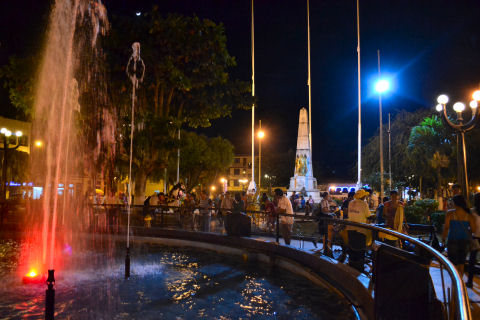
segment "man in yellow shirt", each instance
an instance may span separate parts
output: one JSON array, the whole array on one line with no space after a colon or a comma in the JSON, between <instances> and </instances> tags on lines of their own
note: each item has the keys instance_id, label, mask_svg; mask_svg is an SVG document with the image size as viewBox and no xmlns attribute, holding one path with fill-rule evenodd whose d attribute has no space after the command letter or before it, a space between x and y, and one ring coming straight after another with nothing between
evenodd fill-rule
<instances>
[{"instance_id":1,"label":"man in yellow shirt","mask_svg":"<svg viewBox=\"0 0 480 320\"><path fill-rule=\"evenodd\" d=\"M367 223L367 219L372 215L370 212L368 204L365 200L369 195L369 193L363 189L361 189L356 192L354 196L354 200L349 202L348 209L348 220L355 222L363 223ZM363 231L357 230L361 232Z\"/></svg>"}]
</instances>

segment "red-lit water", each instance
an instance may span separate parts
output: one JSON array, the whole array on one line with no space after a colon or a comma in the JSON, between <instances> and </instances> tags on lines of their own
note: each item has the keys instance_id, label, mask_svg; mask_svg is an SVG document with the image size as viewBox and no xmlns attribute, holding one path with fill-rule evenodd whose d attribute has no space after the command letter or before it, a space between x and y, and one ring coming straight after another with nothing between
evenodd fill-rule
<instances>
[{"instance_id":1,"label":"red-lit water","mask_svg":"<svg viewBox=\"0 0 480 320\"><path fill-rule=\"evenodd\" d=\"M105 8L100 0L56 0L50 15L47 37L37 78L32 131L32 137L43 142L39 148L33 148L31 155L31 179L35 185L44 188L41 199L31 202L27 208L27 213L23 222L24 238L18 275L23 276L33 268L43 275L49 269L57 269L62 268L72 252L81 248L84 243L74 235L91 227L92 217L87 206L95 192L97 174L101 172L106 156L100 160L100 154L107 148L113 151L115 125L114 112L108 106L105 87L105 76L101 68L103 56L98 39L109 28Z\"/></svg>"}]
</instances>

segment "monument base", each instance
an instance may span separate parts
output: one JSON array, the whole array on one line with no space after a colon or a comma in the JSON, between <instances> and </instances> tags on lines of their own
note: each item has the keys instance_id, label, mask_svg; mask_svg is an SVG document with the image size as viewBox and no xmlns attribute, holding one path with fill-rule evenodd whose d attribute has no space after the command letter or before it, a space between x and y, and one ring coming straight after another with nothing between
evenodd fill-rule
<instances>
[{"instance_id":1,"label":"monument base","mask_svg":"<svg viewBox=\"0 0 480 320\"><path fill-rule=\"evenodd\" d=\"M320 201L321 197L320 196L320 192L317 188L317 182L316 178L309 176L295 176L290 179L290 186L287 192L287 196L290 197L294 191L298 194L302 194L302 192L306 192L306 200L311 195L317 205Z\"/></svg>"}]
</instances>

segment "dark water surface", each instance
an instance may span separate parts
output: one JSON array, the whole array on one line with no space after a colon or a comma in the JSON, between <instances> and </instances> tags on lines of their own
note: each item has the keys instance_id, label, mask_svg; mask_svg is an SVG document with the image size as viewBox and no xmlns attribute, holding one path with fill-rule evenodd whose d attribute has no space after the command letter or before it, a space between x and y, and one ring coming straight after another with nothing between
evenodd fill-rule
<instances>
[{"instance_id":1,"label":"dark water surface","mask_svg":"<svg viewBox=\"0 0 480 320\"><path fill-rule=\"evenodd\" d=\"M243 319L355 319L354 315L346 302L326 288L316 287L308 281L284 270L259 267L256 263L246 263L233 257L220 255L212 252L166 247L153 244L145 244L132 246L132 278L124 280L124 247L90 251L76 254L76 266L56 271L56 319ZM15 258L21 246L14 241L0 241L0 319L40 319L44 317L45 284L22 284L16 269Z\"/></svg>"}]
</instances>

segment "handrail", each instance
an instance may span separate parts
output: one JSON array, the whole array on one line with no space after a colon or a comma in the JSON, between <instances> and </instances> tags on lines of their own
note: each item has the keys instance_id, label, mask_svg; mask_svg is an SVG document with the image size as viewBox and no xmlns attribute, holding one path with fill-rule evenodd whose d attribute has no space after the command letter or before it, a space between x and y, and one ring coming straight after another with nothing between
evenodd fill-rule
<instances>
[{"instance_id":1,"label":"handrail","mask_svg":"<svg viewBox=\"0 0 480 320\"><path fill-rule=\"evenodd\" d=\"M406 240L415 244L421 247L427 251L439 261L443 265L444 265L452 280L452 285L457 293L456 297L457 299L456 304L458 308L457 311L458 319L471 319L471 313L469 304L469 300L465 298L468 294L461 278L458 272L452 262L439 252L430 246L414 238L396 231L367 224L359 223L351 221L323 217L319 219L331 223L349 225L380 232L394 236L403 240Z\"/></svg>"}]
</instances>

